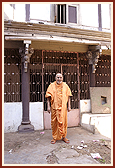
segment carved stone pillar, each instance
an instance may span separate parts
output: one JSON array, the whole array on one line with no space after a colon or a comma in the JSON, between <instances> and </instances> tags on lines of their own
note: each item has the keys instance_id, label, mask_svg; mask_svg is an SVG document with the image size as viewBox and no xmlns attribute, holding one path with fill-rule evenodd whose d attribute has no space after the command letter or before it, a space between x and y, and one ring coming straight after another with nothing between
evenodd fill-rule
<instances>
[{"instance_id":1,"label":"carved stone pillar","mask_svg":"<svg viewBox=\"0 0 115 168\"><path fill-rule=\"evenodd\" d=\"M30 89L29 85L30 79L29 80L30 76L29 65L31 55L33 54L33 49L31 48L29 48L29 46L31 43L31 41L24 41L24 46L25 44L24 48L20 48L19 51L20 54L22 59L22 120L21 124L18 128L18 131L20 132L33 131L35 126L31 125L31 123L29 119L29 109L30 93Z\"/></svg>"},{"instance_id":2,"label":"carved stone pillar","mask_svg":"<svg viewBox=\"0 0 115 168\"><path fill-rule=\"evenodd\" d=\"M87 57L89 60L89 72L90 70L89 75L90 87L95 87L95 76L96 66L98 61L99 55L99 51L98 50L96 51L88 51L86 57L87 55Z\"/></svg>"},{"instance_id":3,"label":"carved stone pillar","mask_svg":"<svg viewBox=\"0 0 115 168\"><path fill-rule=\"evenodd\" d=\"M99 51L88 51L86 57L87 55L87 57L89 60L89 66L91 63L92 67L92 73L95 73L96 69L96 66L98 62L99 55Z\"/></svg>"}]
</instances>

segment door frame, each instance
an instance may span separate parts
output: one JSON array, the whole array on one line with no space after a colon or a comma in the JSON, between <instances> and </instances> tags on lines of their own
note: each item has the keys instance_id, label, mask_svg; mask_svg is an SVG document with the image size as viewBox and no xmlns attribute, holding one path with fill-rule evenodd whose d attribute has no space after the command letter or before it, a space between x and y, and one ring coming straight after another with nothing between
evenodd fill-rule
<instances>
[{"instance_id":1,"label":"door frame","mask_svg":"<svg viewBox=\"0 0 115 168\"><path fill-rule=\"evenodd\" d=\"M42 94L43 110L44 126L45 129L51 129L51 125L48 123L47 122L47 121L45 122L46 119L47 120L51 123L51 114L50 114L46 111L44 109L44 93L45 95L44 88L44 67L48 65L53 65L51 64L55 65L59 65L61 69L61 73L63 74L63 66L74 66L74 64L70 64L56 63L45 63L43 62L44 58L44 51L46 50L42 50ZM79 75L80 77L79 68L79 57L78 53L76 52L73 52L76 53L77 55L77 61L75 65L77 65L77 77L78 85L77 83L78 87L77 85L78 89L78 109L74 109L73 108L71 114L68 113L68 118L72 113L72 112L75 113L75 110L76 110L78 114L77 118L79 115L79 121L78 125L80 125L81 120L80 122L80 84ZM75 126L70 124L69 124L68 126ZM71 52L68 53L74 53L72 52Z\"/></svg>"}]
</instances>

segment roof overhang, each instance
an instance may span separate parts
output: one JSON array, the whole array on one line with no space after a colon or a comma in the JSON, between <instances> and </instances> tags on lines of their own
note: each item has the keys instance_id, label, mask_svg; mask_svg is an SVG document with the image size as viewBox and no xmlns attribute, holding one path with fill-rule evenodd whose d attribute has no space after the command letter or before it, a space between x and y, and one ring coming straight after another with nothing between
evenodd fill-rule
<instances>
[{"instance_id":1,"label":"roof overhang","mask_svg":"<svg viewBox=\"0 0 115 168\"><path fill-rule=\"evenodd\" d=\"M30 23L14 22L14 21L9 23L8 21L5 21L4 26L4 31L5 41L10 41L15 42L13 41L20 42L26 40L31 40L31 46L34 48L45 49L45 44L47 47L46 46L47 50L49 45L49 49L56 49L56 45L58 46L57 49L60 48L60 50L71 50L79 52L87 52L88 50L88 46L107 46L107 51L109 47L110 49L111 43L111 33L97 31L91 30L81 29L56 25L35 24ZM40 45L42 44L43 46Z\"/></svg>"}]
</instances>

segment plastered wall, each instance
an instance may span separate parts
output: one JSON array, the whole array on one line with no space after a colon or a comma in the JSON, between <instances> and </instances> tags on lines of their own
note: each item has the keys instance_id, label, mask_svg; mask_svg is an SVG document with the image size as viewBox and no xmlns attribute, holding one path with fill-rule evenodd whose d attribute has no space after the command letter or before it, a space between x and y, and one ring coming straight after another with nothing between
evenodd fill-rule
<instances>
[{"instance_id":1,"label":"plastered wall","mask_svg":"<svg viewBox=\"0 0 115 168\"><path fill-rule=\"evenodd\" d=\"M104 114L108 113L111 113L111 87L90 87L90 91L91 103L91 109L92 113L100 113L98 114L106 113ZM106 100L105 104L103 104L103 102L102 98L103 96Z\"/></svg>"},{"instance_id":2,"label":"plastered wall","mask_svg":"<svg viewBox=\"0 0 115 168\"><path fill-rule=\"evenodd\" d=\"M21 123L22 119L22 103L20 102L14 102L10 103L4 103L4 112L3 116L4 130L5 134L7 132L14 132L18 131L18 127ZM30 119L31 123L34 127L34 130L42 130L44 128L43 123L43 103L41 102L32 102L29 104L30 112Z\"/></svg>"}]
</instances>

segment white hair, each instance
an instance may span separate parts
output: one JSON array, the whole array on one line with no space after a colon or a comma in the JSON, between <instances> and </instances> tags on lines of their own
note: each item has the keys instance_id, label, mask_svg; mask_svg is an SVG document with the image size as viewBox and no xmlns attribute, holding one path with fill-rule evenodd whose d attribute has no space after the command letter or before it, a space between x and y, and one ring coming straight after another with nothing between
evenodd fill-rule
<instances>
[{"instance_id":1,"label":"white hair","mask_svg":"<svg viewBox=\"0 0 115 168\"><path fill-rule=\"evenodd\" d=\"M58 74L61 74L63 78L63 75L61 73L57 73L56 76L56 78Z\"/></svg>"}]
</instances>

